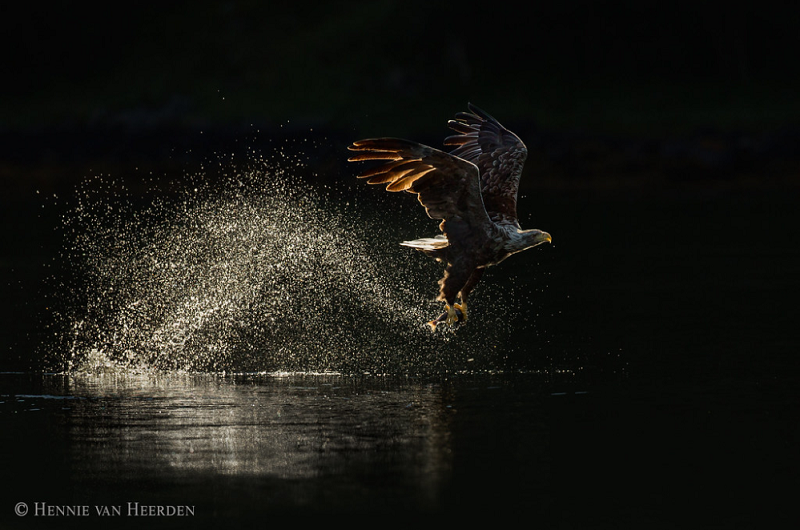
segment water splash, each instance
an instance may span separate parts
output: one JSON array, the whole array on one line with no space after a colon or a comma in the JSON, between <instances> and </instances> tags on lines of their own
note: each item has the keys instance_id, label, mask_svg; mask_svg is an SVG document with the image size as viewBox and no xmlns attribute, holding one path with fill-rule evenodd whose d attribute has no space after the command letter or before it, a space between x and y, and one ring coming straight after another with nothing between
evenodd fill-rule
<instances>
[{"instance_id":1,"label":"water splash","mask_svg":"<svg viewBox=\"0 0 800 530\"><path fill-rule=\"evenodd\" d=\"M76 207L63 219L67 243L59 260L73 272L59 286L60 305L52 325L57 344L50 346L50 357L70 369L97 372L121 367L197 371L358 371L405 373L429 369L460 370L477 358L490 359L508 331L502 315L486 304L482 308L491 324L461 331L432 334L424 323L441 309L434 301L439 265L395 244L410 234L399 235L397 222L354 201L348 191L314 186L292 177L293 164L283 160L278 164L263 162L240 172L231 161L220 179L209 179L204 172L186 178L177 190L166 191L155 186L143 195L131 193L117 180L99 177L89 180L78 190Z\"/></svg>"}]
</instances>

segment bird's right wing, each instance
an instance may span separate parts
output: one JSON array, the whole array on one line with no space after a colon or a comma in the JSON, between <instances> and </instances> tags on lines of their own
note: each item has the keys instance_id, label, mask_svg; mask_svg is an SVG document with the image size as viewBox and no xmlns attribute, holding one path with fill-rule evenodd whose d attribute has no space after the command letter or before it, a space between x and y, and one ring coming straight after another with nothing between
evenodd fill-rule
<instances>
[{"instance_id":1,"label":"bird's right wing","mask_svg":"<svg viewBox=\"0 0 800 530\"><path fill-rule=\"evenodd\" d=\"M357 153L347 160L352 161L381 160L387 163L363 171L358 178L367 178L369 184L385 184L388 191L405 191L417 194L419 202L423 205L431 218L444 220L440 226L451 244L459 245L469 239L471 245L481 245L494 228L484 206L481 194L479 172L475 164L444 152L412 141L393 138L377 138L355 141L348 149Z\"/></svg>"}]
</instances>

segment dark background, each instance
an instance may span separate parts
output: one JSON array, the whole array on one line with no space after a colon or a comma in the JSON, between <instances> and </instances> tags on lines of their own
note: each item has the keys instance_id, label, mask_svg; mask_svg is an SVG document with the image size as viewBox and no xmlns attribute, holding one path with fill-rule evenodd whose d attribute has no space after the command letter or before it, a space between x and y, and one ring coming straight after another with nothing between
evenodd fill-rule
<instances>
[{"instance_id":1,"label":"dark background","mask_svg":"<svg viewBox=\"0 0 800 530\"><path fill-rule=\"evenodd\" d=\"M749 178L764 186L796 176L800 75L795 65L800 7L775 3L611 2L486 3L480 2L437 3L388 1L331 3L305 8L294 2L148 2L115 6L83 2L52 5L13 3L5 8L0 119L2 178L27 194L34 179L42 192L72 185L64 180L82 178L88 167L123 171L141 161L163 162L197 146L215 149L253 126L271 134L319 135L344 144L357 135L417 136L439 146L446 120L473 101L519 132L533 150L530 173L537 175L536 185L631 180L649 185L661 180L674 181Z\"/></svg>"}]
</instances>

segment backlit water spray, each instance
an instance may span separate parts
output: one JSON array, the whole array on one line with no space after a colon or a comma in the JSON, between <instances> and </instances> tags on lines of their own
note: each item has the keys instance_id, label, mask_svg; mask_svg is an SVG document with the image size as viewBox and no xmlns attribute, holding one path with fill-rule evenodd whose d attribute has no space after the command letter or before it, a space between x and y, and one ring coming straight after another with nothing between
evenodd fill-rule
<instances>
[{"instance_id":1,"label":"backlit water spray","mask_svg":"<svg viewBox=\"0 0 800 530\"><path fill-rule=\"evenodd\" d=\"M435 299L440 265L396 244L404 238L420 235L403 231L398 195L382 199L377 212L374 204L366 207L348 193L349 182L339 189L308 184L292 174L298 162L282 155L277 163L253 161L243 170L224 160L222 175L210 180L204 172L185 177L177 188L167 192L154 185L147 193L131 193L112 177L94 177L77 190L76 204L62 221L66 242L59 260L68 274L57 283L51 324L56 341L48 355L69 370L146 369L249 372L314 371L392 373L470 369L487 361L509 331L502 315L488 303L487 296L475 296L475 305L484 315L455 333L444 329L432 335L425 323L442 309Z\"/></svg>"}]
</instances>

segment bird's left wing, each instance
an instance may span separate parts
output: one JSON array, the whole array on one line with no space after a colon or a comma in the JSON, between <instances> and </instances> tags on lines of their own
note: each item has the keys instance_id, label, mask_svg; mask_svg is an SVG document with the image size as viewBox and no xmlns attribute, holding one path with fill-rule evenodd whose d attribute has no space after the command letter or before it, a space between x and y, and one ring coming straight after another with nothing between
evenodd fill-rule
<instances>
[{"instance_id":1,"label":"bird's left wing","mask_svg":"<svg viewBox=\"0 0 800 530\"><path fill-rule=\"evenodd\" d=\"M506 222L517 223L516 205L519 183L528 150L519 137L501 125L495 118L472 104L468 104L469 112L458 112L455 119L448 122L449 127L457 133L446 138L443 144L455 147L450 154L474 163L479 167L481 176L483 200L490 217L496 222Z\"/></svg>"},{"instance_id":2,"label":"bird's left wing","mask_svg":"<svg viewBox=\"0 0 800 530\"><path fill-rule=\"evenodd\" d=\"M371 184L385 184L388 191L405 191L417 194L419 202L423 205L431 218L444 220L439 226L453 246L467 239L480 244L494 228L484 206L481 194L478 168L472 163L444 152L412 141L393 138L361 139L347 148L358 153L347 160L352 161L380 160L386 163L364 171L358 176Z\"/></svg>"}]
</instances>

